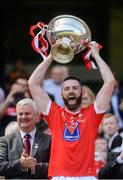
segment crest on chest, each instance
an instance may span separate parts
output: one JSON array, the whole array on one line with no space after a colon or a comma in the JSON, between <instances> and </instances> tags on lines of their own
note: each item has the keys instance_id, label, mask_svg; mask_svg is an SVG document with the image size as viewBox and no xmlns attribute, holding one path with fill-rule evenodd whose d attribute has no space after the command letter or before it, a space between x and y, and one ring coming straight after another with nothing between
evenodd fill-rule
<instances>
[{"instance_id":1,"label":"crest on chest","mask_svg":"<svg viewBox=\"0 0 123 180\"><path fill-rule=\"evenodd\" d=\"M64 125L64 135L63 133L64 137L64 140L74 142L72 141L76 141L80 139L80 135L79 124L83 117L82 113L80 112L74 115L70 113L63 113Z\"/></svg>"}]
</instances>

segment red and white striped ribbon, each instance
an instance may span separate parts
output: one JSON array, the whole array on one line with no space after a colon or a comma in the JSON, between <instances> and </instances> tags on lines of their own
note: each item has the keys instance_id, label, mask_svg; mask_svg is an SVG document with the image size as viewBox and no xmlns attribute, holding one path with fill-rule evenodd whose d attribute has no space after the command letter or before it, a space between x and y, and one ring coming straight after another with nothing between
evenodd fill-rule
<instances>
[{"instance_id":1,"label":"red and white striped ribbon","mask_svg":"<svg viewBox=\"0 0 123 180\"><path fill-rule=\"evenodd\" d=\"M37 53L42 54L40 55L44 58L42 59L45 60L48 54L48 43L46 39L44 37L46 31L44 27L44 23L43 22L39 22L35 25L31 26L30 30L29 34L30 32L30 34L33 38L31 42L31 44L33 48ZM35 36L35 32L34 31L38 29L40 29L40 30Z\"/></svg>"}]
</instances>

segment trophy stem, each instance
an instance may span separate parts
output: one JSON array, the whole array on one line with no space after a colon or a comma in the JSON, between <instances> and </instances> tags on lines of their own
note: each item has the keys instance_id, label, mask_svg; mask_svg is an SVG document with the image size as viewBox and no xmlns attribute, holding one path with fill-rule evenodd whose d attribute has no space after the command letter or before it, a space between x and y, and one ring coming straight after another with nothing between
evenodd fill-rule
<instances>
[{"instance_id":1,"label":"trophy stem","mask_svg":"<svg viewBox=\"0 0 123 180\"><path fill-rule=\"evenodd\" d=\"M51 47L51 54L52 58L57 62L62 63L64 63L62 64L70 62L73 58L74 56L74 52L69 43L68 41L67 43L62 41L60 42L58 42Z\"/></svg>"}]
</instances>

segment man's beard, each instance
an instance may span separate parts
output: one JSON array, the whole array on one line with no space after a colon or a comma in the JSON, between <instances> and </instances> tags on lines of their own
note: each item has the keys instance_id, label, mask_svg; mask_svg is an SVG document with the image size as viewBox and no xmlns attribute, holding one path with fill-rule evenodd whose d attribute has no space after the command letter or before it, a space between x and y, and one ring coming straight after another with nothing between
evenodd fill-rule
<instances>
[{"instance_id":1,"label":"man's beard","mask_svg":"<svg viewBox=\"0 0 123 180\"><path fill-rule=\"evenodd\" d=\"M64 103L68 110L73 111L77 110L80 106L82 101L82 93L77 97L73 94L71 94L66 98L63 97L63 99ZM73 99L77 101L76 102L75 104L71 104L69 103L70 99ZM71 97L71 98L70 98L70 97Z\"/></svg>"}]
</instances>

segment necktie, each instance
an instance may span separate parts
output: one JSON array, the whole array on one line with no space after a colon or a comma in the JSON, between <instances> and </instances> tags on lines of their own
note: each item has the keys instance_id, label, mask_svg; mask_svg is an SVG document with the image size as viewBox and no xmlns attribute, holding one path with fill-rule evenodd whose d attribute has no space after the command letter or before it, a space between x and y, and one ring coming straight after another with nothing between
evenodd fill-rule
<instances>
[{"instance_id":1,"label":"necktie","mask_svg":"<svg viewBox=\"0 0 123 180\"><path fill-rule=\"evenodd\" d=\"M30 141L30 136L31 138L30 134L25 134L23 142L24 150L24 152L28 154L29 156L30 154L30 150L31 146Z\"/></svg>"}]
</instances>

